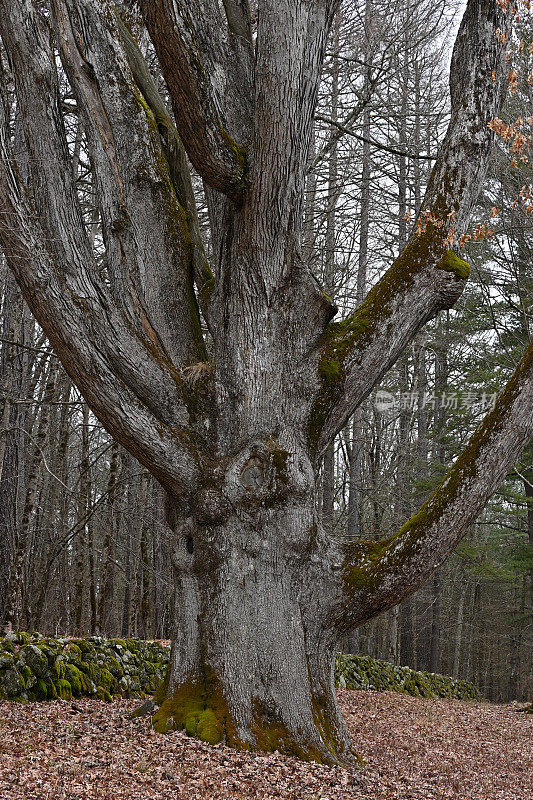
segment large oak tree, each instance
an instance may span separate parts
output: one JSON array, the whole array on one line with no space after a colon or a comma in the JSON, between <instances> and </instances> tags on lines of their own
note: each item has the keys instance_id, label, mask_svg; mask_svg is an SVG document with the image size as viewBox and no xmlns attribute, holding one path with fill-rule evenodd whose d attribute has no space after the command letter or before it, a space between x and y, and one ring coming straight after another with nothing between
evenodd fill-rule
<instances>
[{"instance_id":1,"label":"large oak tree","mask_svg":"<svg viewBox=\"0 0 533 800\"><path fill-rule=\"evenodd\" d=\"M332 679L332 660L340 637L414 591L448 555L533 435L533 346L529 348L504 392L440 487L396 535L386 541L342 545L323 534L316 511L317 470L327 446L418 331L431 318L457 301L465 285L468 267L451 249L451 229L463 230L484 176L493 138L488 123L496 116L507 86L508 67L502 43L512 24L506 1L469 0L456 40L451 66L451 122L439 150L423 204L424 214L404 250L350 318L333 322L336 310L303 261L300 246L305 176L321 69L337 0L259 0L253 26L247 0L142 0L140 6L172 103L166 107L129 28L107 0L0 0L0 31L15 87L15 108L25 142L23 178L12 150L11 105L4 96L0 126L0 243L26 299L66 369L105 428L156 477L166 491L168 525L172 529L175 590L175 632L166 697L153 721L158 729L184 728L203 739L245 748L276 749L329 763L356 758L337 708ZM105 249L103 262L87 234L71 163L60 90L64 74L68 79L86 139ZM210 219L212 259L205 258L188 163L203 181Z\"/></svg>"}]
</instances>

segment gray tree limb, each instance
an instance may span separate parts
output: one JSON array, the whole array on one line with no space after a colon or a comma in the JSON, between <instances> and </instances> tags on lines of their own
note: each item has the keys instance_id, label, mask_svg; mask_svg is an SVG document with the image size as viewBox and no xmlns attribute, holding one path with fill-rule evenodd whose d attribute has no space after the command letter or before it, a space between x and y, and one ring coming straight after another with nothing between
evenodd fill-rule
<instances>
[{"instance_id":1,"label":"gray tree limb","mask_svg":"<svg viewBox=\"0 0 533 800\"><path fill-rule=\"evenodd\" d=\"M226 102L226 96L231 70L237 67L229 62L231 50L224 36L225 23L217 3L212 0L195 0L191 4L179 0L141 0L140 4L145 22L155 47L163 73L175 105L177 127L188 155L198 174L212 187L234 199L239 198L243 190L246 164L245 140L241 140L242 131L232 126ZM232 97L238 107L249 99L241 90L241 97Z\"/></svg>"},{"instance_id":2,"label":"gray tree limb","mask_svg":"<svg viewBox=\"0 0 533 800\"><path fill-rule=\"evenodd\" d=\"M533 340L500 396L494 410L487 415L439 486L422 506L398 532L387 540L355 543L345 546L342 556L342 597L336 611L338 625L349 629L391 607L421 586L453 550L494 492L504 480L533 436Z\"/></svg>"},{"instance_id":3,"label":"gray tree limb","mask_svg":"<svg viewBox=\"0 0 533 800\"><path fill-rule=\"evenodd\" d=\"M508 34L512 23L511 14L491 0L470 0L462 20L453 54L450 76L452 111L449 127L436 159L422 206L423 216L418 230L414 230L404 250L351 317L342 323L331 323L324 349L324 359L334 362L336 373L317 404L317 411L325 421L316 439L317 457L321 456L328 443L388 370L417 331L440 310L451 307L462 293L468 272L467 265L459 261L450 250L452 242L450 231L463 233L486 171L494 137L488 125L498 112L507 88L507 67L502 46L495 35L496 28Z\"/></svg>"}]
</instances>

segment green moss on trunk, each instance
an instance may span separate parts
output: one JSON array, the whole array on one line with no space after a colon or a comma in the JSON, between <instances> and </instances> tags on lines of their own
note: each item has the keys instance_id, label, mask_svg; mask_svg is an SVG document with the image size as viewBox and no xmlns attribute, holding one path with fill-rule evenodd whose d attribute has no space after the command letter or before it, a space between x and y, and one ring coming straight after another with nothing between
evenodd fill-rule
<instances>
[{"instance_id":1,"label":"green moss on trunk","mask_svg":"<svg viewBox=\"0 0 533 800\"><path fill-rule=\"evenodd\" d=\"M188 680L176 689L172 697L164 700L160 708L153 717L153 727L162 734L172 730L184 730L190 735L212 744L226 740L229 744L235 737L235 730L228 707L223 694L221 685L215 673L206 668L206 675L203 681Z\"/></svg>"}]
</instances>

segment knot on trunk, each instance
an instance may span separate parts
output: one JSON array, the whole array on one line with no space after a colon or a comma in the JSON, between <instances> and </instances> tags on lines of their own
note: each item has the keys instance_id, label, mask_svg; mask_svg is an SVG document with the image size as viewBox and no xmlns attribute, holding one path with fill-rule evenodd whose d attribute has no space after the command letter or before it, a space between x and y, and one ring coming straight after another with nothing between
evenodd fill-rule
<instances>
[{"instance_id":1,"label":"knot on trunk","mask_svg":"<svg viewBox=\"0 0 533 800\"><path fill-rule=\"evenodd\" d=\"M273 508L283 503L289 498L295 498L306 496L313 486L313 474L307 456L293 447L288 449L272 438L265 441L256 441L247 446L233 461L226 473L226 488L225 492L234 507L244 507L248 511Z\"/></svg>"}]
</instances>

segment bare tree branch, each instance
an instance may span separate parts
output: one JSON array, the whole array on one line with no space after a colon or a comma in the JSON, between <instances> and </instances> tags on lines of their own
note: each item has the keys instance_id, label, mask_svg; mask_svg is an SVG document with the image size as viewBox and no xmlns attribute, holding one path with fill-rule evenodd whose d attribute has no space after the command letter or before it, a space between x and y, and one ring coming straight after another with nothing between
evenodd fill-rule
<instances>
[{"instance_id":1,"label":"bare tree branch","mask_svg":"<svg viewBox=\"0 0 533 800\"><path fill-rule=\"evenodd\" d=\"M317 113L314 118L334 127L339 131L355 138L359 140L370 144L377 149L397 155L404 156L411 159L429 160L434 161L436 156L416 153L409 151L404 151L369 138L363 136L357 133L353 130L341 124L336 121Z\"/></svg>"},{"instance_id":2,"label":"bare tree branch","mask_svg":"<svg viewBox=\"0 0 533 800\"><path fill-rule=\"evenodd\" d=\"M156 458L158 475L175 490L193 481L198 467L186 444L189 414L182 399L181 380L177 370L163 352L156 359L148 336L140 337L125 323L104 283L100 281L93 255L86 236L76 194L59 107L57 77L49 45L49 31L46 22L39 18L28 1L8 2L0 2L0 31L16 72L17 99L25 125L24 133L29 154L29 177L35 208L31 203L11 153L5 112L0 121L0 236L3 250L29 305L69 373L108 430L146 465Z\"/></svg>"},{"instance_id":3,"label":"bare tree branch","mask_svg":"<svg viewBox=\"0 0 533 800\"><path fill-rule=\"evenodd\" d=\"M179 203L186 212L192 241L195 278L199 293L212 278L212 273L208 263L200 233L195 197L189 168L186 155L173 120L167 109L140 49L128 28L117 13L117 24L128 63L136 83L153 114L161 137L161 145L168 163L171 178Z\"/></svg>"},{"instance_id":4,"label":"bare tree branch","mask_svg":"<svg viewBox=\"0 0 533 800\"><path fill-rule=\"evenodd\" d=\"M492 0L470 0L462 21L453 54L450 76L452 111L449 127L437 157L422 206L422 216L405 249L352 316L340 323L331 323L324 346L321 370L325 378L325 388L315 408L313 426L318 459L349 417L390 367L416 332L441 309L451 307L462 294L469 267L449 250L453 241L451 232L464 230L487 168L494 136L487 125L497 115L507 87L507 73L504 48L494 33L498 27L503 35L511 30L511 11L506 12Z\"/></svg>"},{"instance_id":5,"label":"bare tree branch","mask_svg":"<svg viewBox=\"0 0 533 800\"><path fill-rule=\"evenodd\" d=\"M5 124L1 119L0 132L0 240L9 265L22 288L26 301L48 336L61 361L107 430L143 463L153 469L163 483L174 491L180 492L194 483L198 467L186 444L186 430L182 427L188 422L185 410L175 414L174 432L170 431L130 389L109 370L107 352L112 348L134 367L128 354L132 344L126 342L121 352L121 329L109 323L100 299L90 295L85 288L85 296L78 293L82 286L76 286L53 260L33 210L29 204L9 152ZM81 282L88 276L80 275Z\"/></svg>"},{"instance_id":6,"label":"bare tree branch","mask_svg":"<svg viewBox=\"0 0 533 800\"><path fill-rule=\"evenodd\" d=\"M229 79L228 71L237 66L230 63L230 51L222 33L225 27L217 3L210 0L196 0L190 4L180 0L140 0L145 22L157 52L161 67L175 105L177 127L188 155L197 172L209 185L235 199L240 197L244 184L246 157L245 148L239 138L242 131L232 128L225 102L226 85ZM234 99L237 106L250 99L245 95Z\"/></svg>"},{"instance_id":7,"label":"bare tree branch","mask_svg":"<svg viewBox=\"0 0 533 800\"><path fill-rule=\"evenodd\" d=\"M190 236L185 210L178 203L165 160L161 158L159 133L152 114L142 103L122 50L111 7L107 15L102 14L101 4L90 0L78 0L67 5L63 0L53 0L53 8L61 57L80 108L96 178L107 257L107 267L115 300L128 322L136 327L139 335L178 368L206 359L192 284ZM138 225L137 216L142 215L143 225Z\"/></svg>"},{"instance_id":8,"label":"bare tree branch","mask_svg":"<svg viewBox=\"0 0 533 800\"><path fill-rule=\"evenodd\" d=\"M494 409L483 421L471 438L467 446L439 486L414 516L391 539L345 545L343 552L343 588L344 600L340 601L337 611L339 625L344 631L355 628L359 622L393 606L418 588L445 559L463 537L468 526L482 510L533 437L533 339L516 370L500 396Z\"/></svg>"}]
</instances>

